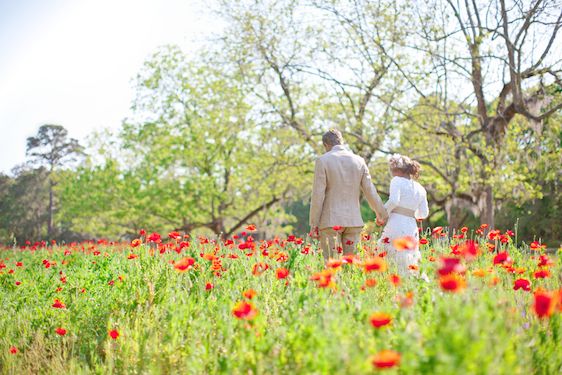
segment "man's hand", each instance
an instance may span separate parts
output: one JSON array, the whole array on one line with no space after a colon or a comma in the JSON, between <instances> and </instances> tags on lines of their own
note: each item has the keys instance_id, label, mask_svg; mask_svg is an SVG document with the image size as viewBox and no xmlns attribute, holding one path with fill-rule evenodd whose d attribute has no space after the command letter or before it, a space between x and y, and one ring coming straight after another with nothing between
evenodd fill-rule
<instances>
[{"instance_id":1,"label":"man's hand","mask_svg":"<svg viewBox=\"0 0 562 375\"><path fill-rule=\"evenodd\" d=\"M313 239L319 239L319 228L317 227L312 227L311 231L309 233L309 237Z\"/></svg>"},{"instance_id":2,"label":"man's hand","mask_svg":"<svg viewBox=\"0 0 562 375\"><path fill-rule=\"evenodd\" d=\"M377 216L376 221L375 220L376 225L381 226L385 225L386 221L387 220L381 219L381 218Z\"/></svg>"}]
</instances>

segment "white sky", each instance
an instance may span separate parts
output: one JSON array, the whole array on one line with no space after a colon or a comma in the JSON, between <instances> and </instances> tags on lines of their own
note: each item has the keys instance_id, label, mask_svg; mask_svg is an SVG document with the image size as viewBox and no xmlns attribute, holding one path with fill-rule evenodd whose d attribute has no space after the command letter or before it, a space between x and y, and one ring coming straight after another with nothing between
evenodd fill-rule
<instances>
[{"instance_id":1,"label":"white sky","mask_svg":"<svg viewBox=\"0 0 562 375\"><path fill-rule=\"evenodd\" d=\"M159 46L172 43L180 45L186 51L195 53L215 26L210 16L199 0L0 0L0 172L9 172L14 165L25 162L26 138L35 134L40 125L50 123L61 125L68 129L69 135L82 141L95 129L108 127L116 129L127 115L133 97L132 80L140 69L144 60Z\"/></svg>"}]
</instances>

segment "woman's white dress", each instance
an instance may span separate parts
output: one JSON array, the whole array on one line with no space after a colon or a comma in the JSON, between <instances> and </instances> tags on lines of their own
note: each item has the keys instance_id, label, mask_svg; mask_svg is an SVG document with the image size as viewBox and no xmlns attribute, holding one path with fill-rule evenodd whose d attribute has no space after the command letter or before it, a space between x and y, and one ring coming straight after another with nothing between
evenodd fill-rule
<instances>
[{"instance_id":1,"label":"woman's white dress","mask_svg":"<svg viewBox=\"0 0 562 375\"><path fill-rule=\"evenodd\" d=\"M409 265L418 265L421 258L421 254L419 250L419 234L416 219L425 219L428 215L428 206L426 190L416 181L402 177L393 177L390 186L390 195L385 207L390 216L379 241L379 246L387 251L387 256L390 261L395 263L401 276L416 272L409 269ZM399 238L408 236L414 238L416 244L414 250L405 250L397 251L393 245L393 240ZM414 211L415 218L392 212L397 206Z\"/></svg>"}]
</instances>

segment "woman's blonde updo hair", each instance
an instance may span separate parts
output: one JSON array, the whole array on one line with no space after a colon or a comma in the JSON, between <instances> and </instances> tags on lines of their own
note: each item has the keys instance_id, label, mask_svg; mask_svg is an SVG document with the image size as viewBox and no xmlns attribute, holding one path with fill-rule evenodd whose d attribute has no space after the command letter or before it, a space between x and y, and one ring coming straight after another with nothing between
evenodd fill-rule
<instances>
[{"instance_id":1,"label":"woman's blonde updo hair","mask_svg":"<svg viewBox=\"0 0 562 375\"><path fill-rule=\"evenodd\" d=\"M393 154L389 160L390 170L397 170L403 173L410 175L412 178L417 179L421 170L421 165L416 161L409 158L409 157L398 154Z\"/></svg>"}]
</instances>

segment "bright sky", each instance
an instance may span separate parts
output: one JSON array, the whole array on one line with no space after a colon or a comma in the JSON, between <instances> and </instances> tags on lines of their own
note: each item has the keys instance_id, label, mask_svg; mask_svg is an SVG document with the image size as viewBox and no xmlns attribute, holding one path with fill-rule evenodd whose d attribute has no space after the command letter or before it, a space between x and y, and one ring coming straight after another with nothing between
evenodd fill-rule
<instances>
[{"instance_id":1,"label":"bright sky","mask_svg":"<svg viewBox=\"0 0 562 375\"><path fill-rule=\"evenodd\" d=\"M176 43L189 52L201 47L203 41L213 30L213 21L199 0L0 0L0 172L9 172L14 165L25 162L26 138L35 134L41 124L59 124L68 129L70 136L83 141L93 130L107 127L115 129L119 127L123 118L127 116L133 95L132 81L145 59L160 45Z\"/></svg>"}]
</instances>

